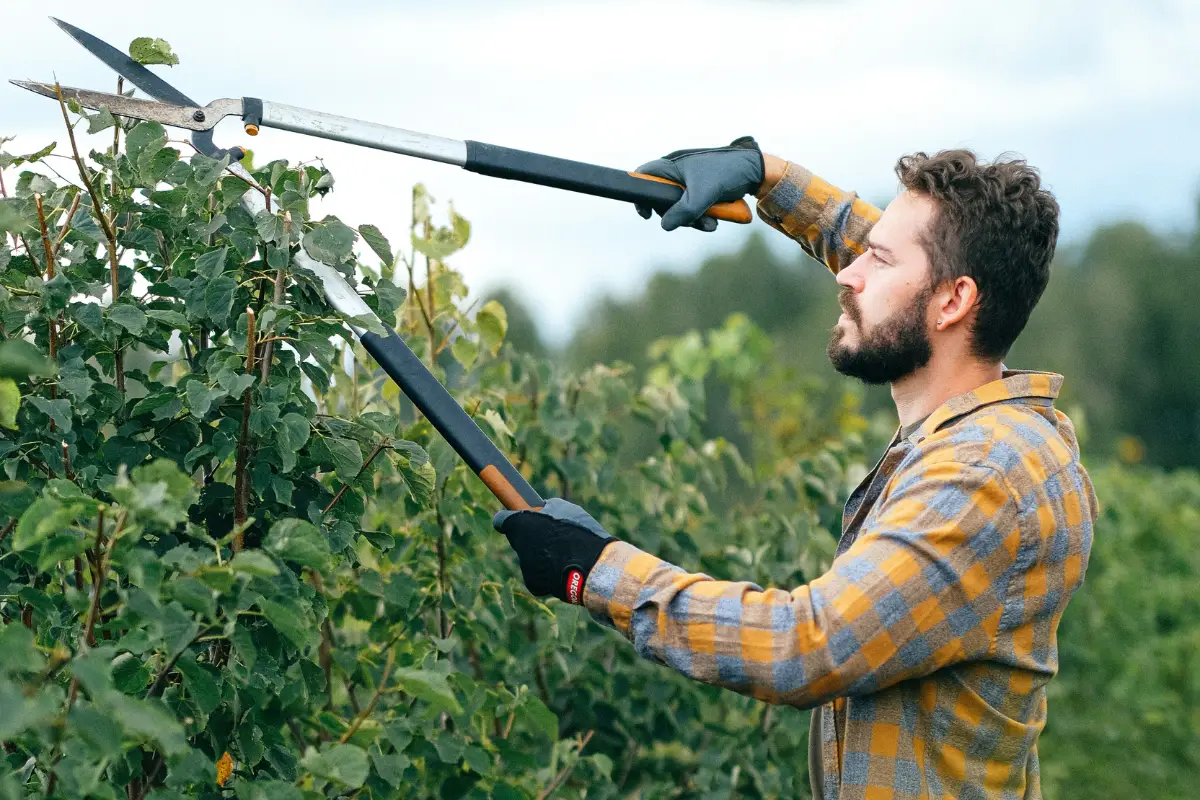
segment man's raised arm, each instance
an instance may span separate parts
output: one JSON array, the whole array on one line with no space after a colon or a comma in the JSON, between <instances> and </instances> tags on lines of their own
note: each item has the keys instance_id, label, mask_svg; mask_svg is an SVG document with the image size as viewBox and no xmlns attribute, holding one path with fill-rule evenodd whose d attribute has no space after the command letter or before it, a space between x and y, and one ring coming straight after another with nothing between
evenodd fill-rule
<instances>
[{"instance_id":1,"label":"man's raised arm","mask_svg":"<svg viewBox=\"0 0 1200 800\"><path fill-rule=\"evenodd\" d=\"M680 200L663 214L662 226L666 231L689 225L705 232L714 230L718 221L703 214L713 203L737 201L747 194L754 194L758 200L758 215L767 223L799 243L807 253L823 263L835 274L865 250L868 232L881 215L880 209L858 198L854 192L841 190L798 165L762 152L753 137L741 137L725 147L678 150L641 166L636 171L682 183L686 188ZM652 215L649 208L639 207L639 213L647 219Z\"/></svg>"}]
</instances>

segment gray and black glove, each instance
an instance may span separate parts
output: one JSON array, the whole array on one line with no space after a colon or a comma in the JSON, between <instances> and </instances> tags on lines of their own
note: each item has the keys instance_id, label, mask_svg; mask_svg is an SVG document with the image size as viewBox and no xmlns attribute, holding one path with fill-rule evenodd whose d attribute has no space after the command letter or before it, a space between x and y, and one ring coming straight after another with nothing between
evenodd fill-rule
<instances>
[{"instance_id":1,"label":"gray and black glove","mask_svg":"<svg viewBox=\"0 0 1200 800\"><path fill-rule=\"evenodd\" d=\"M500 511L493 518L493 527L505 535L516 552L524 581L531 594L538 596L552 595L569 603L582 604L583 591L588 576L606 545L617 540L582 508L561 499L555 498L548 501L541 510Z\"/></svg>"},{"instance_id":2,"label":"gray and black glove","mask_svg":"<svg viewBox=\"0 0 1200 800\"><path fill-rule=\"evenodd\" d=\"M638 168L637 172L671 180L686 186L682 197L662 215L661 226L667 232L686 225L705 231L716 230L717 219L703 215L715 203L732 202L758 190L764 178L765 168L762 152L753 137L745 136L735 140L727 147L677 150L659 159L647 163ZM638 214L648 220L652 213L649 206L637 205Z\"/></svg>"}]
</instances>

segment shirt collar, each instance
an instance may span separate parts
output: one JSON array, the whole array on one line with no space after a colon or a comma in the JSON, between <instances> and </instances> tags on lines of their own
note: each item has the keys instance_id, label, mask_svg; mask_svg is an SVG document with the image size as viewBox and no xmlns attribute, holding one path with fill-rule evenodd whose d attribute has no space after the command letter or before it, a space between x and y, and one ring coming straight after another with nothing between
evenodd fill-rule
<instances>
[{"instance_id":1,"label":"shirt collar","mask_svg":"<svg viewBox=\"0 0 1200 800\"><path fill-rule=\"evenodd\" d=\"M971 391L952 397L931 413L913 435L919 439L935 432L945 423L991 404L1021 398L1034 398L1052 401L1058 397L1064 377L1056 373L1019 370L1003 370L1001 379L987 383Z\"/></svg>"}]
</instances>

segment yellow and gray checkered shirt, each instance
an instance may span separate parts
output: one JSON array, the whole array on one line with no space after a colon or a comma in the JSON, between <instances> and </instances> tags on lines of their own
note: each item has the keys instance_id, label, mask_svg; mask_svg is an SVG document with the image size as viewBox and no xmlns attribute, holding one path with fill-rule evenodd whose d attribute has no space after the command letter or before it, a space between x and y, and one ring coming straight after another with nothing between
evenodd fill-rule
<instances>
[{"instance_id":1,"label":"yellow and gray checkered shirt","mask_svg":"<svg viewBox=\"0 0 1200 800\"><path fill-rule=\"evenodd\" d=\"M791 591L691 574L621 541L608 546L587 579L583 601L595 619L625 634L641 655L696 679L774 703L818 709L823 800L870 798L1041 798L1037 741L1046 720L1046 685L1057 670L1056 632L1063 609L1084 578L1097 508L1093 487L1082 465L1072 423L1052 406L1063 378L1049 373L1005 372L1003 378L946 402L907 437L896 436L884 457L847 501L837 555L828 573ZM759 214L835 271L854 260L880 211L791 164L783 180L759 204Z\"/></svg>"}]
</instances>

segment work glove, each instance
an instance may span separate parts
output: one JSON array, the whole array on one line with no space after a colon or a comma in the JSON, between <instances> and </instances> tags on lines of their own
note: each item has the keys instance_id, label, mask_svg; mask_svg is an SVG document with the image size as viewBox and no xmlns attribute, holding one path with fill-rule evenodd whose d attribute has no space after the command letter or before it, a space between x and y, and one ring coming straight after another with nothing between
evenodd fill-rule
<instances>
[{"instance_id":1,"label":"work glove","mask_svg":"<svg viewBox=\"0 0 1200 800\"><path fill-rule=\"evenodd\" d=\"M677 150L661 158L642 165L635 171L671 180L686 186L682 197L662 215L661 226L667 232L686 225L708 232L715 230L718 221L714 218L703 215L714 203L735 201L750 193L756 192L764 179L764 159L757 142L749 135L734 140L728 147ZM637 211L646 220L653 214L649 206L637 204Z\"/></svg>"},{"instance_id":2,"label":"work glove","mask_svg":"<svg viewBox=\"0 0 1200 800\"><path fill-rule=\"evenodd\" d=\"M537 597L551 595L569 603L581 604L586 580L606 545L618 540L606 531L583 508L556 497L548 501L540 510L500 511L493 518L493 527L505 535L516 552L524 581L531 594Z\"/></svg>"}]
</instances>

